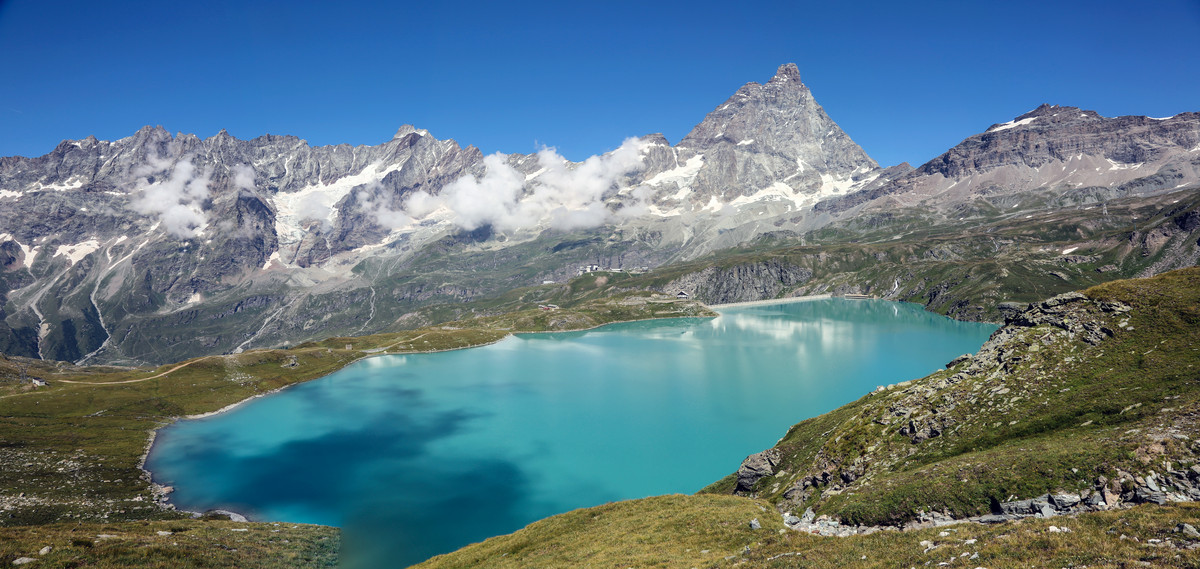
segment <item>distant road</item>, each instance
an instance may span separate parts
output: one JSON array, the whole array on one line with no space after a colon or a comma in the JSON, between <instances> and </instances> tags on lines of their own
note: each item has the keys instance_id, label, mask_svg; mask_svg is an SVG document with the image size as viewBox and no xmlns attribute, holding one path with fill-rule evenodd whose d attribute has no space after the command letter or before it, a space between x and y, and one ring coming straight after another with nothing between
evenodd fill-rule
<instances>
[{"instance_id":1,"label":"distant road","mask_svg":"<svg viewBox=\"0 0 1200 569\"><path fill-rule=\"evenodd\" d=\"M709 305L713 309L746 307L768 305L791 303L831 298L831 294L822 294L818 295L814 295L763 300L732 303L723 304Z\"/></svg>"}]
</instances>

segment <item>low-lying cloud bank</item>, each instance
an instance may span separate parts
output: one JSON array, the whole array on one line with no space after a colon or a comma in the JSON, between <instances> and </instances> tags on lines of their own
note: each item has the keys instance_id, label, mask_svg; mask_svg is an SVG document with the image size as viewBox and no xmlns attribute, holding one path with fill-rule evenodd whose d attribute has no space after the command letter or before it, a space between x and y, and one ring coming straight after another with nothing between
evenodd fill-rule
<instances>
[{"instance_id":1,"label":"low-lying cloud bank","mask_svg":"<svg viewBox=\"0 0 1200 569\"><path fill-rule=\"evenodd\" d=\"M617 192L622 178L643 168L643 153L644 143L635 138L627 138L619 148L605 155L591 157L574 167L553 148L543 148L537 155L539 171L528 178L506 162L508 156L498 153L484 157L485 172L480 176L466 175L449 184L436 196L423 191L411 195L404 203L403 214L415 219L420 219L442 208L449 209L453 223L467 231L489 224L499 231L509 231L534 226L547 220L554 229L566 230L595 227L611 221L615 214L606 207L605 201ZM632 207L642 206L647 193L634 191ZM392 220L397 212L381 212L377 217Z\"/></svg>"}]
</instances>

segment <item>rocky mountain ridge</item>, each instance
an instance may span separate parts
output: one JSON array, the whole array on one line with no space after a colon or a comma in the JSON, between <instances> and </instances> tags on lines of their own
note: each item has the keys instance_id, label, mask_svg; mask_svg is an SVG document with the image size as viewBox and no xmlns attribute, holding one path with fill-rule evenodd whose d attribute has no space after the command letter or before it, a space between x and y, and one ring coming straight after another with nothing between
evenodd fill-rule
<instances>
[{"instance_id":1,"label":"rocky mountain ridge","mask_svg":"<svg viewBox=\"0 0 1200 569\"><path fill-rule=\"evenodd\" d=\"M1000 208L1015 208L1036 200L1058 207L1094 204L1117 198L1152 194L1186 187L1200 180L1200 113L1188 112L1165 118L1138 116L1107 117L1074 107L1045 105L971 137L935 159L884 184L851 195L830 199L817 206L818 210L839 214L858 209L883 209L920 206L931 207L954 214L957 208L979 197Z\"/></svg>"},{"instance_id":2,"label":"rocky mountain ridge","mask_svg":"<svg viewBox=\"0 0 1200 569\"><path fill-rule=\"evenodd\" d=\"M605 266L652 266L736 243L773 227L760 218L796 208L777 204L779 192L813 202L816 196L845 191L876 165L824 113L803 84L794 65L784 65L768 84L749 83L675 148L658 134L630 140L613 152L578 163L567 162L550 149L531 155L484 155L478 150L406 125L382 145L312 147L297 137L268 135L241 141L223 131L207 139L146 127L126 139L66 141L41 158L0 158L0 250L2 254L0 352L92 363L106 361L152 362L331 334L363 333L387 328L415 306L434 301L460 301L509 288L571 277L577 266L606 260ZM518 257L524 275L497 285L411 267L422 259L471 251L478 258ZM556 254L509 250L535 242ZM624 252L605 254L615 238ZM486 268L477 264L459 270L478 274ZM429 261L436 269L462 263ZM605 238L572 236L578 230ZM162 338L175 348L153 347ZM192 328L190 334L163 331Z\"/></svg>"},{"instance_id":3,"label":"rocky mountain ridge","mask_svg":"<svg viewBox=\"0 0 1200 569\"><path fill-rule=\"evenodd\" d=\"M297 137L268 135L241 141L223 132L206 139L147 126L126 139L65 141L44 157L0 160L0 352L78 362L167 362L195 355L293 343L322 336L359 334L429 323L414 311L431 304L468 302L523 286L565 281L587 264L616 269L642 269L686 261L765 237L796 239L824 227L870 223L906 208L943 213L939 219L971 217L980 200L1011 215L1033 208L1068 207L1116 196L1152 194L1197 181L1200 156L1195 113L1159 120L1134 117L1107 119L1065 107L1047 107L991 129L915 171L906 165L882 169L831 120L802 82L796 65L786 64L766 84L747 83L674 146L659 134L629 139L614 151L573 164L549 148L535 154L485 155L406 124L383 145L312 147ZM743 287L736 298L750 300L780 288ZM1047 185L1053 170L1073 166L1068 182ZM710 284L711 290L739 291L737 283Z\"/></svg>"}]
</instances>

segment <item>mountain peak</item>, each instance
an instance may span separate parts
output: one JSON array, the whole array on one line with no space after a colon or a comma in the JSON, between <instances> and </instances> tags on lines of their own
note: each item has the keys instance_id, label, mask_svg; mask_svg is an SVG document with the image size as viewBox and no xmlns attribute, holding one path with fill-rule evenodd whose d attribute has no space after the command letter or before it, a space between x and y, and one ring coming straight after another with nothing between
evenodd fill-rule
<instances>
[{"instance_id":1,"label":"mountain peak","mask_svg":"<svg viewBox=\"0 0 1200 569\"><path fill-rule=\"evenodd\" d=\"M1032 110L1016 118L1015 120L1020 120L1028 118L1038 117L1057 114L1057 113L1067 111L1079 112L1080 109L1073 107L1065 107L1057 105L1052 105L1044 103L1043 104Z\"/></svg>"},{"instance_id":2,"label":"mountain peak","mask_svg":"<svg viewBox=\"0 0 1200 569\"><path fill-rule=\"evenodd\" d=\"M776 75L771 80L771 82L793 82L800 83L801 81L800 74L798 67L795 63L786 63L778 67Z\"/></svg>"},{"instance_id":3,"label":"mountain peak","mask_svg":"<svg viewBox=\"0 0 1200 569\"><path fill-rule=\"evenodd\" d=\"M404 125L400 126L393 138L393 140L401 138L410 134L415 133L421 136L428 136L429 134L427 130L423 129L419 129L409 123Z\"/></svg>"}]
</instances>

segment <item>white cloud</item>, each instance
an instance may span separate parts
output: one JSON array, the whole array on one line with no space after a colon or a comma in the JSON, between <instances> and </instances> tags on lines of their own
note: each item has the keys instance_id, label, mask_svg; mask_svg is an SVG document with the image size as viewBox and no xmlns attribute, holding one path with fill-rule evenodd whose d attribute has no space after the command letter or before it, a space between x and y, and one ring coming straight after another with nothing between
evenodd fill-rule
<instances>
[{"instance_id":1,"label":"white cloud","mask_svg":"<svg viewBox=\"0 0 1200 569\"><path fill-rule=\"evenodd\" d=\"M255 171L251 166L244 164L237 164L232 168L233 176L233 186L243 192L247 192L252 196L255 191Z\"/></svg>"},{"instance_id":2,"label":"white cloud","mask_svg":"<svg viewBox=\"0 0 1200 569\"><path fill-rule=\"evenodd\" d=\"M595 227L610 221L613 215L604 201L615 194L623 177L643 167L643 143L635 138L628 138L617 150L601 156L593 156L574 166L552 148L544 148L536 155L541 172L529 182L520 171L507 164L505 155L498 153L484 157L485 172L480 176L466 175L445 186L436 197L422 191L411 195L404 205L405 212L414 218L421 218L443 206L452 211L454 224L469 231L490 223L497 231L510 231L546 222L552 227L565 230ZM637 201L642 202L645 198L638 193Z\"/></svg>"},{"instance_id":3,"label":"white cloud","mask_svg":"<svg viewBox=\"0 0 1200 569\"><path fill-rule=\"evenodd\" d=\"M624 202L624 206L614 214L619 219L630 219L646 215L650 213L649 202L654 193L654 189L648 186L639 186L628 193L633 200Z\"/></svg>"},{"instance_id":4,"label":"white cloud","mask_svg":"<svg viewBox=\"0 0 1200 569\"><path fill-rule=\"evenodd\" d=\"M413 222L412 218L402 210L394 209L387 204L375 201L371 196L370 190L374 190L378 196L379 183L368 185L368 190L360 190L357 197L359 210L372 216L378 225L394 230L408 226Z\"/></svg>"},{"instance_id":5,"label":"white cloud","mask_svg":"<svg viewBox=\"0 0 1200 569\"><path fill-rule=\"evenodd\" d=\"M532 224L537 219L530 219L519 203L524 184L524 176L514 168L505 163L505 155L497 153L484 158L485 173L481 176L466 175L445 186L440 194L446 204L455 214L455 224L468 231L491 223L497 230L508 231Z\"/></svg>"},{"instance_id":6,"label":"white cloud","mask_svg":"<svg viewBox=\"0 0 1200 569\"><path fill-rule=\"evenodd\" d=\"M295 217L300 220L318 220L323 231L329 231L333 226L332 216L333 208L339 197L322 192L313 192L299 196L292 204Z\"/></svg>"},{"instance_id":7,"label":"white cloud","mask_svg":"<svg viewBox=\"0 0 1200 569\"><path fill-rule=\"evenodd\" d=\"M207 215L202 208L202 204L209 196L209 182L212 172L206 169L200 172L189 160L183 160L170 166L170 160L151 155L147 159L148 163L136 169L137 181L137 192L130 205L134 210L147 215L157 215L167 232L182 238L189 238L197 236L207 223ZM152 184L148 179L154 173L163 173L170 168L170 175L156 176Z\"/></svg>"},{"instance_id":8,"label":"white cloud","mask_svg":"<svg viewBox=\"0 0 1200 569\"><path fill-rule=\"evenodd\" d=\"M404 210L410 215L416 218L422 218L433 212L442 206L442 200L437 197L433 196L426 191L422 190L410 194L404 205Z\"/></svg>"}]
</instances>

